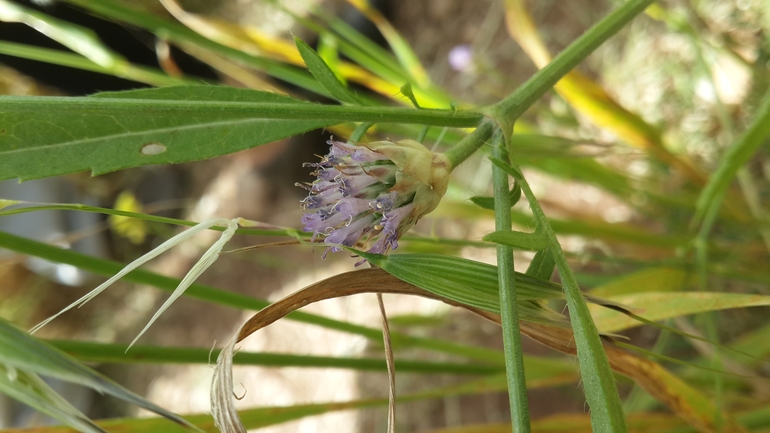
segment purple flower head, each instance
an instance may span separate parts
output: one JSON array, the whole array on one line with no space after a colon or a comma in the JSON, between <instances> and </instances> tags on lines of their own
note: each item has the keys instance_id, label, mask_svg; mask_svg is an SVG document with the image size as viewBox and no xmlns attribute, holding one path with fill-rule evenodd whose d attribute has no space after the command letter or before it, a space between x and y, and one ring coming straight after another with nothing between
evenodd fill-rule
<instances>
[{"instance_id":1,"label":"purple flower head","mask_svg":"<svg viewBox=\"0 0 770 433\"><path fill-rule=\"evenodd\" d=\"M319 237L323 237L323 243L329 246L324 253L342 251L344 247L368 248L368 252L382 254L398 247L398 239L415 224L417 220L434 209L446 190L450 165L443 154L433 154L420 144L409 139L397 143L379 142L358 146L336 141L328 141L331 146L330 152L317 163L306 163L305 166L314 167L317 180L309 185L297 184L310 192L309 196L300 202L306 213L302 218L304 231L313 233L313 241Z\"/></svg>"},{"instance_id":2,"label":"purple flower head","mask_svg":"<svg viewBox=\"0 0 770 433\"><path fill-rule=\"evenodd\" d=\"M448 55L448 61L452 69L456 71L467 72L473 69L473 51L472 46L465 44L455 46L451 49Z\"/></svg>"}]
</instances>

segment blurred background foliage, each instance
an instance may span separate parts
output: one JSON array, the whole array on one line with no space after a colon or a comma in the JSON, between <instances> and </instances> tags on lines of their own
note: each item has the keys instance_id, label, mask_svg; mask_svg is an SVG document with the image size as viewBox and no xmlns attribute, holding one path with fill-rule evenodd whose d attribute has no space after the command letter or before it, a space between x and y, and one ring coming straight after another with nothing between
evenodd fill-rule
<instances>
[{"instance_id":1,"label":"blurred background foliage","mask_svg":"<svg viewBox=\"0 0 770 433\"><path fill-rule=\"evenodd\" d=\"M671 0L656 3L569 74L516 124L511 150L536 192L586 292L635 307L637 314L712 342L706 343L651 326L617 326L605 312L595 311L600 330L624 334L710 403L690 409L695 415L717 406L742 426L723 419L725 431L770 431L770 369L770 326L766 322L770 260L770 160L766 138L725 169L726 156L758 112L770 81L770 7L762 0ZM291 34L311 43L339 78L371 105L413 105L400 89L408 82L420 107L479 107L502 99L619 2L591 0L568 1L284 1L78 0L34 2L0 0L0 93L11 95L84 95L104 91L170 85L216 83L288 94L316 102L331 102L330 96L306 71ZM87 172L19 183L13 180L0 182L0 198L43 203L75 203L188 221L239 216L278 226L299 227L301 191L292 184L310 178L300 165L325 152L328 135L348 137L356 125L344 124L208 161L130 169L91 178ZM248 315L214 303L187 300L172 308L148 334L145 344L124 354L118 343L129 342L162 300L149 276L95 301L40 333L54 344L163 406L180 413L206 413L208 348L216 341L225 341ZM263 366L237 373L247 390L243 418L249 429L296 420L269 431L384 431L386 398L387 383L377 340L304 325L278 324L264 331L235 361ZM388 304L394 329L420 341L396 346L400 406L397 426L405 431L510 431L498 329L462 312L393 295ZM45 257L42 246L29 246L33 256L22 256L19 239L2 237L0 316L25 329L62 308L94 286L95 273L115 273L105 259L127 263L171 236L176 229L154 219L52 209L0 217L0 230L28 239L58 245L103 261L89 264L76 257ZM470 202L469 197L491 195L491 165L479 156L460 166L440 207L402 242L399 252L440 252L494 264L494 245L480 240L494 229L492 212ZM227 255L199 281L237 294L272 299L352 266L346 257L321 261L319 251L294 246ZM528 341L526 364L534 431L590 431L574 360ZM618 375L630 431L715 431L714 425L693 423ZM79 387L52 385L91 418L127 417L104 424L104 428L170 431L166 420L134 419L132 409ZM363 141L425 137L425 144L440 151L458 142L467 130L382 124L371 129ZM358 326L378 326L372 299L357 296L312 311ZM194 262L205 240L170 253L149 269L178 279ZM11 400L0 400L0 426L8 428L50 424ZM520 230L531 230L533 218L523 199L512 211ZM516 267L523 272L534 254L516 252ZM704 194L723 170L720 183L724 196ZM253 244L255 238L240 236L232 248ZM211 430L207 414L194 418Z\"/></svg>"}]
</instances>

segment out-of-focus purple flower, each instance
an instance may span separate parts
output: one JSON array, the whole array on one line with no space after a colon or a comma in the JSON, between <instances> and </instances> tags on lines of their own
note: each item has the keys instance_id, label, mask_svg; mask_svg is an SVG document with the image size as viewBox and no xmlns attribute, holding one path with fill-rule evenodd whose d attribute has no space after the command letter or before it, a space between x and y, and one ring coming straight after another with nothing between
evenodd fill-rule
<instances>
[{"instance_id":1,"label":"out-of-focus purple flower","mask_svg":"<svg viewBox=\"0 0 770 433\"><path fill-rule=\"evenodd\" d=\"M456 46L451 49L448 55L448 61L451 68L456 71L465 72L470 70L473 66L473 51L471 46L466 44Z\"/></svg>"},{"instance_id":2,"label":"out-of-focus purple flower","mask_svg":"<svg viewBox=\"0 0 770 433\"><path fill-rule=\"evenodd\" d=\"M416 223L419 218L435 209L446 190L450 168L449 160L442 154L434 154L415 141L406 140L395 143L386 141L357 146L335 141L328 142L331 146L330 152L317 163L306 163L305 166L314 167L317 180L308 185L297 184L309 191L309 196L301 202L306 213L302 218L305 232L313 232L313 240L323 236L323 242L329 246L324 254L341 251L343 246L365 248L369 246L368 252L382 254L398 247L397 240Z\"/></svg>"}]
</instances>

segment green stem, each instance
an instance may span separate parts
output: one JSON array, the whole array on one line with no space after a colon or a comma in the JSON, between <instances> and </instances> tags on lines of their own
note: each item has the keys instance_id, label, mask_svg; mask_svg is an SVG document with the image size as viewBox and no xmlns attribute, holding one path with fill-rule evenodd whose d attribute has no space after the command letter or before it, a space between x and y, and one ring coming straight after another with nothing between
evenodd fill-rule
<instances>
[{"instance_id":1,"label":"green stem","mask_svg":"<svg viewBox=\"0 0 770 433\"><path fill-rule=\"evenodd\" d=\"M556 236L528 183L514 162L510 164L496 158L490 160L498 167L504 170L516 180L527 198L537 226L537 230L547 237L564 289L573 330L582 379L588 404L591 410L591 419L593 431L619 433L627 431L624 414L614 378L597 329L590 314L589 310L574 273L567 262L566 257Z\"/></svg>"},{"instance_id":2,"label":"green stem","mask_svg":"<svg viewBox=\"0 0 770 433\"><path fill-rule=\"evenodd\" d=\"M445 152L445 154L451 163L452 170L472 155L490 138L494 129L494 122L487 121L482 123L471 133L454 146Z\"/></svg>"},{"instance_id":3,"label":"green stem","mask_svg":"<svg viewBox=\"0 0 770 433\"><path fill-rule=\"evenodd\" d=\"M81 114L97 114L107 116L133 115L142 114L150 115L169 114L201 117L218 116L231 116L235 118L247 118L328 120L344 122L407 123L454 127L475 127L481 122L483 115L476 112L464 111L452 112L447 110L360 106L321 105L299 101L295 104L291 103L265 103L167 100L79 97L49 97L3 96L0 99L0 113L35 113L37 117L47 112L57 112L68 111Z\"/></svg>"},{"instance_id":4,"label":"green stem","mask_svg":"<svg viewBox=\"0 0 770 433\"><path fill-rule=\"evenodd\" d=\"M497 254L501 323L503 338L509 399L512 420L513 430L519 433L526 433L530 431L530 425L526 384L525 380L521 338L518 313L513 253L513 247L497 244ZM495 166L493 170L495 221L496 231L511 231L511 224L509 186L507 173L500 168ZM493 153L495 157L504 161L508 160L507 151L502 134L499 130L495 132Z\"/></svg>"},{"instance_id":5,"label":"green stem","mask_svg":"<svg viewBox=\"0 0 770 433\"><path fill-rule=\"evenodd\" d=\"M602 44L651 4L655 0L628 0L573 42L547 65L505 99L489 108L494 117L516 120L544 94L554 86L562 77L568 73L598 48Z\"/></svg>"}]
</instances>

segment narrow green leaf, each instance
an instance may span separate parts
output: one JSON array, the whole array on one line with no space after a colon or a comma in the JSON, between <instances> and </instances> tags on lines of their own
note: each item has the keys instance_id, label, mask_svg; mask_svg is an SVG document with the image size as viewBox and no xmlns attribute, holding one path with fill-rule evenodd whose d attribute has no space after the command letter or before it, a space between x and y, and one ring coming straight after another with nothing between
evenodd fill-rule
<instances>
[{"instance_id":1,"label":"narrow green leaf","mask_svg":"<svg viewBox=\"0 0 770 433\"><path fill-rule=\"evenodd\" d=\"M131 392L82 364L55 348L33 337L0 319L0 364L4 365L6 369L13 369L55 378L89 387L101 393L107 394L154 412L178 423L189 425L184 419L158 406Z\"/></svg>"},{"instance_id":2,"label":"narrow green leaf","mask_svg":"<svg viewBox=\"0 0 770 433\"><path fill-rule=\"evenodd\" d=\"M18 22L26 24L36 29L44 30L45 35L87 58L98 65L110 69L119 63L127 63L123 57L115 53L102 44L98 37L92 30L55 18L36 10L22 6L6 0L0 0L0 20L8 22Z\"/></svg>"},{"instance_id":3,"label":"narrow green leaf","mask_svg":"<svg viewBox=\"0 0 770 433\"><path fill-rule=\"evenodd\" d=\"M58 50L4 41L0 41L0 53L17 57L70 67L95 72L112 75L123 78L156 86L164 86L185 84L190 85L205 82L202 78L178 78L169 76L157 69L144 66L126 63L109 68L99 65L81 55Z\"/></svg>"},{"instance_id":4,"label":"narrow green leaf","mask_svg":"<svg viewBox=\"0 0 770 433\"><path fill-rule=\"evenodd\" d=\"M339 79L319 55L310 46L295 36L295 43L307 67L319 83L338 101L352 105L362 105L361 103Z\"/></svg>"},{"instance_id":5,"label":"narrow green leaf","mask_svg":"<svg viewBox=\"0 0 770 433\"><path fill-rule=\"evenodd\" d=\"M405 83L400 89L400 93L405 96L411 101L412 105L416 108L421 108L413 92L411 83Z\"/></svg>"},{"instance_id":6,"label":"narrow green leaf","mask_svg":"<svg viewBox=\"0 0 770 433\"><path fill-rule=\"evenodd\" d=\"M48 384L35 374L22 370L0 364L0 392L5 394L25 404L38 411L62 422L78 431L93 433L105 432L104 430L95 424L86 416L73 406L65 399L54 391Z\"/></svg>"},{"instance_id":7,"label":"narrow green leaf","mask_svg":"<svg viewBox=\"0 0 770 433\"><path fill-rule=\"evenodd\" d=\"M340 402L329 402L288 406L259 407L241 410L239 414L246 428L256 429L307 417L336 411L372 407L387 406L388 398L371 399ZM572 383L578 379L573 362L567 359L525 356L527 386L531 389L562 385ZM439 399L454 395L465 395L504 391L507 387L503 375L492 375L487 377L458 385L452 385L414 394L398 396L397 401L404 403L435 398ZM140 432L147 433L182 433L189 431L175 425L170 425L161 418L123 418L99 421L98 425L110 431ZM207 432L218 433L211 416L206 414L184 416L188 421ZM69 433L73 431L60 427L38 427L33 433Z\"/></svg>"},{"instance_id":8,"label":"narrow green leaf","mask_svg":"<svg viewBox=\"0 0 770 433\"><path fill-rule=\"evenodd\" d=\"M548 247L537 252L530 263L526 272L527 275L544 280L549 281L552 276L556 266L553 258L553 254Z\"/></svg>"},{"instance_id":9,"label":"narrow green leaf","mask_svg":"<svg viewBox=\"0 0 770 433\"><path fill-rule=\"evenodd\" d=\"M131 363L157 363L208 364L211 359L216 359L221 350L187 347L163 347L134 345L129 352L126 345L97 343L66 340L47 341L52 345L83 362L114 363L122 364ZM379 359L332 357L270 353L239 352L233 359L234 364L279 367L307 367L340 368L364 371L386 371L385 360ZM398 360L398 373L447 374L489 374L502 372L502 368L497 365L465 364L457 363Z\"/></svg>"},{"instance_id":10,"label":"narrow green leaf","mask_svg":"<svg viewBox=\"0 0 770 433\"><path fill-rule=\"evenodd\" d=\"M205 159L249 148L314 129L348 121L362 121L455 124L469 126L480 119L480 114L469 115L439 110L420 110L396 108L326 106L304 102L289 97L266 92L215 86L181 86L156 89L104 93L94 97L65 98L59 97L0 97L0 179L18 177L23 180L68 173L90 169L96 174L148 164L173 163Z\"/></svg>"},{"instance_id":11,"label":"narrow green leaf","mask_svg":"<svg viewBox=\"0 0 770 433\"><path fill-rule=\"evenodd\" d=\"M478 196L474 196L470 198L473 203L485 209L494 210L494 197ZM521 190L518 184L514 184L513 188L509 191L509 199L511 207L512 207L519 202L521 195Z\"/></svg>"},{"instance_id":12,"label":"narrow green leaf","mask_svg":"<svg viewBox=\"0 0 770 433\"><path fill-rule=\"evenodd\" d=\"M545 249L548 245L548 239L541 233L528 233L510 230L508 231L497 231L489 234L483 237L482 240L513 247L518 249L525 250L537 251Z\"/></svg>"}]
</instances>

